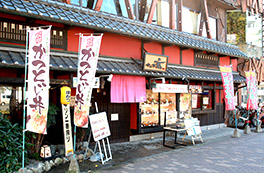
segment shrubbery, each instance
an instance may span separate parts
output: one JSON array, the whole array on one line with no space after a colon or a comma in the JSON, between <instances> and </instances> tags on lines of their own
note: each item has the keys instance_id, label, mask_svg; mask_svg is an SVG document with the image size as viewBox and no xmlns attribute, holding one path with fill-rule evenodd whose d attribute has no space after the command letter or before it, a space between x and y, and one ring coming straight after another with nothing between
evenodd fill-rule
<instances>
[{"instance_id":1,"label":"shrubbery","mask_svg":"<svg viewBox=\"0 0 264 173\"><path fill-rule=\"evenodd\" d=\"M12 124L9 119L6 118L2 116L0 116L0 172L12 172L16 171L20 168L22 167L22 160L23 142L22 131L22 127L17 124Z\"/></svg>"}]
</instances>

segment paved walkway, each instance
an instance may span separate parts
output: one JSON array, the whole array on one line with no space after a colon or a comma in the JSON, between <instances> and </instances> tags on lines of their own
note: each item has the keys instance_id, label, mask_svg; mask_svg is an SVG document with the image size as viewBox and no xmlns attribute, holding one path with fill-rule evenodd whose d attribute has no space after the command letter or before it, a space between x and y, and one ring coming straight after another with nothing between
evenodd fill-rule
<instances>
[{"instance_id":1,"label":"paved walkway","mask_svg":"<svg viewBox=\"0 0 264 173\"><path fill-rule=\"evenodd\" d=\"M257 133L253 132L247 135L243 133L243 130L239 130L241 134L241 138L233 138L231 137L235 129L227 127L210 130L203 130L203 135L204 143L198 142L194 147L189 137L185 140L186 146L180 146L175 149L172 149L162 146L162 138L157 138L150 140L146 140L113 144L111 144L113 159L107 162L103 165L99 162L91 162L88 160L78 164L79 165L81 172L95 171L96 172L151 172L231 172L264 172L264 150L262 149L264 142L264 133ZM51 170L50 172L63 172L67 171L69 165L65 164ZM170 141L174 141L172 137Z\"/></svg>"},{"instance_id":2,"label":"paved walkway","mask_svg":"<svg viewBox=\"0 0 264 173\"><path fill-rule=\"evenodd\" d=\"M147 173L152 172L150 173L160 172L171 173L175 172L179 173L183 172L186 173L201 172L216 173L220 172L235 173L252 172L259 173L264 172L264 133L253 133L247 135L243 135L239 138L232 138L230 137L223 140L205 143L205 144L193 146L172 150L168 152L140 159L138 159L135 161L103 170L98 172L122 172L135 173L139 172L142 173L146 172Z\"/></svg>"}]
</instances>

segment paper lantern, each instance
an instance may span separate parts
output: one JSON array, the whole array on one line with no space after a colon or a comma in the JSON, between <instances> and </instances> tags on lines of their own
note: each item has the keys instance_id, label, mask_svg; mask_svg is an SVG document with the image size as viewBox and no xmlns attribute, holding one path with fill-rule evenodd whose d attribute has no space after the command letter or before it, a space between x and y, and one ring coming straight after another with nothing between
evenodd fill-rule
<instances>
[{"instance_id":1,"label":"paper lantern","mask_svg":"<svg viewBox=\"0 0 264 173\"><path fill-rule=\"evenodd\" d=\"M71 88L66 86L62 87L61 88L61 104L66 104L64 105L70 104L71 96Z\"/></svg>"},{"instance_id":2,"label":"paper lantern","mask_svg":"<svg viewBox=\"0 0 264 173\"><path fill-rule=\"evenodd\" d=\"M51 152L50 146L46 145L44 145L41 147L40 156L41 158L46 159L50 159L52 155Z\"/></svg>"}]
</instances>

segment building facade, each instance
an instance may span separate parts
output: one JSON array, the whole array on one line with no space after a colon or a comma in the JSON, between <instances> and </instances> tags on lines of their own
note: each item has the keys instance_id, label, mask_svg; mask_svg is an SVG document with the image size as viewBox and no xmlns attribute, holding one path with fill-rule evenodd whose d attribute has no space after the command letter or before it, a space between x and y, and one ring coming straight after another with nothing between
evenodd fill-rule
<instances>
[{"instance_id":1,"label":"building facade","mask_svg":"<svg viewBox=\"0 0 264 173\"><path fill-rule=\"evenodd\" d=\"M160 131L164 123L165 112L172 122L180 117L179 105L181 100L181 92L169 93L153 92L153 84L157 83L168 84L175 84L176 88L181 85L187 85L193 99L192 108L192 116L198 118L202 126L224 123L224 96L219 66L232 65L235 90L238 91L239 85L245 82L245 78L238 73L237 64L239 59L248 59L248 57L235 46L226 43L226 10L234 8L230 2L215 0L210 1L182 0L169 1L165 0L142 0L108 1L104 0L92 1L71 1L33 0L29 1L19 0L0 1L0 79L1 87L10 87L10 90L23 87L24 79L26 32L27 27L51 26L50 87L50 102L59 105L60 87L68 84L72 89L72 96L75 97L76 89L73 85L73 80L77 75L77 64L79 37L79 33L94 34L103 33L99 60L96 73L100 80L100 87L93 90L91 113L95 113L95 102L97 103L99 112L106 110L110 127L112 142L129 141L129 137L136 134ZM146 92L147 101L143 102L126 100L121 93L120 100L112 100L118 93L118 87L108 80L109 75L113 75L113 80L118 78L130 81L129 86L122 88L127 92L133 92L136 96L139 91L138 87L143 86ZM152 55L160 59L165 58L166 69L148 69L147 58ZM51 137L55 143L62 143L63 137L61 116L57 115L57 127L49 131L54 131L53 135L58 137ZM143 82L136 83L138 77L144 78ZM238 103L241 98L237 91ZM192 89L197 91L192 93Z\"/></svg>"}]
</instances>

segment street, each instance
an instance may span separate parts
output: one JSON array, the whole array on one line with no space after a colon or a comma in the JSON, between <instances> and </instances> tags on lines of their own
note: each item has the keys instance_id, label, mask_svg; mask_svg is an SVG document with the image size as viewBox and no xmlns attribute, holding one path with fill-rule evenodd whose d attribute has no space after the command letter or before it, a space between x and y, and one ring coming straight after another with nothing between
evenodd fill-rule
<instances>
[{"instance_id":1,"label":"street","mask_svg":"<svg viewBox=\"0 0 264 173\"><path fill-rule=\"evenodd\" d=\"M179 173L184 172L206 172L210 173L225 172L237 172L241 173L246 172L259 172L259 173L264 171L264 151L263 147L264 141L264 133L257 133L253 132L250 134L244 134L239 138L232 138L232 137L217 141L212 142L208 141L203 144L198 145L194 146L183 147L173 149L169 152L159 154L140 159L135 160L135 161L102 170L98 170L98 172L129 172L133 173L138 172L152 172L150 173L159 172L167 172L165 173L175 172Z\"/></svg>"}]
</instances>

